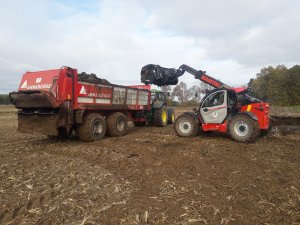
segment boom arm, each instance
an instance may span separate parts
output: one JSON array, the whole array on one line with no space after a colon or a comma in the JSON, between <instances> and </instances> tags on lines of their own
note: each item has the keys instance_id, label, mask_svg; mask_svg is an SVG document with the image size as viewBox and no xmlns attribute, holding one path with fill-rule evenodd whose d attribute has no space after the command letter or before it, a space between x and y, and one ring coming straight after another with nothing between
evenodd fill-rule
<instances>
[{"instance_id":1,"label":"boom arm","mask_svg":"<svg viewBox=\"0 0 300 225\"><path fill-rule=\"evenodd\" d=\"M201 70L197 70L189 66L184 64L179 67L179 69L173 69L165 68L161 67L158 65L149 64L149 65L144 66L141 71L141 81L146 84L155 84L159 86L170 85L176 85L178 82L178 77L182 76L185 72L187 72L193 75L194 75L195 79L198 79L207 84L215 88L229 88L231 87L213 78L206 74L206 72Z\"/></svg>"}]
</instances>

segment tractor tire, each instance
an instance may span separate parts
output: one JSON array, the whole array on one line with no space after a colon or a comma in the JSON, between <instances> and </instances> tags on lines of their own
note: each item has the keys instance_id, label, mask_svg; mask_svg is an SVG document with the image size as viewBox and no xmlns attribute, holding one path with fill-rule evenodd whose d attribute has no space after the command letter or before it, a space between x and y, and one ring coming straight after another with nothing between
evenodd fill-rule
<instances>
[{"instance_id":1,"label":"tractor tire","mask_svg":"<svg viewBox=\"0 0 300 225\"><path fill-rule=\"evenodd\" d=\"M175 125L174 123L175 130L178 135L178 136L186 138L189 137L194 137L199 134L200 130L200 125L195 120L192 116L185 114L181 114L175 121Z\"/></svg>"},{"instance_id":2,"label":"tractor tire","mask_svg":"<svg viewBox=\"0 0 300 225\"><path fill-rule=\"evenodd\" d=\"M77 134L80 140L87 142L96 141L101 139L105 136L106 130L106 125L104 117L97 113L90 113L92 114L87 114L83 119L82 125L81 123L79 127L78 126Z\"/></svg>"},{"instance_id":3,"label":"tractor tire","mask_svg":"<svg viewBox=\"0 0 300 225\"><path fill-rule=\"evenodd\" d=\"M167 112L167 108L164 104L161 108L157 109L154 110L154 117L153 121L155 126L162 127L166 126L168 121Z\"/></svg>"},{"instance_id":4,"label":"tractor tire","mask_svg":"<svg viewBox=\"0 0 300 225\"><path fill-rule=\"evenodd\" d=\"M119 112L116 112L109 115L106 120L107 128L107 134L112 137L121 136L125 135L127 132L128 131L127 118L123 113Z\"/></svg>"},{"instance_id":5,"label":"tractor tire","mask_svg":"<svg viewBox=\"0 0 300 225\"><path fill-rule=\"evenodd\" d=\"M175 120L175 113L173 108L169 108L167 109L168 115L168 122L166 123L170 124L174 124Z\"/></svg>"},{"instance_id":6,"label":"tractor tire","mask_svg":"<svg viewBox=\"0 0 300 225\"><path fill-rule=\"evenodd\" d=\"M256 140L260 133L260 128L258 122L254 120L248 116L243 114L236 114L229 122L229 132L232 139L238 142L242 142L247 143L252 142Z\"/></svg>"}]
</instances>

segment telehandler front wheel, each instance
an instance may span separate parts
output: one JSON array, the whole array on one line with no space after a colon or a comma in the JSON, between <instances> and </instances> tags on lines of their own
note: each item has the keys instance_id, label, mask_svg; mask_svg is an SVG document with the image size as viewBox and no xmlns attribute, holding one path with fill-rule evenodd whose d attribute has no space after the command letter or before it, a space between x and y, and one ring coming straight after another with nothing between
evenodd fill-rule
<instances>
[{"instance_id":1,"label":"telehandler front wheel","mask_svg":"<svg viewBox=\"0 0 300 225\"><path fill-rule=\"evenodd\" d=\"M175 120L175 124L174 125L176 133L181 137L195 137L198 133L199 135L200 129L199 125L190 115L182 114Z\"/></svg>"},{"instance_id":2,"label":"telehandler front wheel","mask_svg":"<svg viewBox=\"0 0 300 225\"><path fill-rule=\"evenodd\" d=\"M241 114L237 114L230 120L229 125L229 132L232 139L238 142L247 142L247 143L255 141L258 136L259 136L260 132L258 121L255 120L246 115Z\"/></svg>"},{"instance_id":3,"label":"telehandler front wheel","mask_svg":"<svg viewBox=\"0 0 300 225\"><path fill-rule=\"evenodd\" d=\"M96 141L101 139L105 136L106 130L106 125L104 117L97 113L90 113L83 118L83 120L82 124L79 125L77 132L78 136L80 140L88 142L92 141Z\"/></svg>"}]
</instances>

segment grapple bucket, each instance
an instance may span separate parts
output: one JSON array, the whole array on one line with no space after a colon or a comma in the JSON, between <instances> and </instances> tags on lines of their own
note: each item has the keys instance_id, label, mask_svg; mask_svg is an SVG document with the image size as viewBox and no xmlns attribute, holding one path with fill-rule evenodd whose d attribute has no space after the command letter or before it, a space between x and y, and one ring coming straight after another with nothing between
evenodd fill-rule
<instances>
[{"instance_id":1,"label":"grapple bucket","mask_svg":"<svg viewBox=\"0 0 300 225\"><path fill-rule=\"evenodd\" d=\"M177 69L169 68L164 68L158 65L151 64L147 64L149 65L144 66L141 71L141 82L147 84L154 84L158 86L175 85L178 83L178 77L182 75L184 73L183 72Z\"/></svg>"}]
</instances>

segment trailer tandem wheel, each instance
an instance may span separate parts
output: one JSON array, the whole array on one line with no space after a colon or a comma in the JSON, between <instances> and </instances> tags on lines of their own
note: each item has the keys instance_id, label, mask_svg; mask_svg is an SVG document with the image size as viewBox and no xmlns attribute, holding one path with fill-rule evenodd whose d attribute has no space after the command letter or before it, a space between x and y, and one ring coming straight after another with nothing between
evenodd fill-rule
<instances>
[{"instance_id":1,"label":"trailer tandem wheel","mask_svg":"<svg viewBox=\"0 0 300 225\"><path fill-rule=\"evenodd\" d=\"M120 112L116 112L109 115L108 116L106 120L107 126L107 133L108 135L113 137L118 136L122 136L126 134L128 129L127 121L127 117L122 113Z\"/></svg>"},{"instance_id":2,"label":"trailer tandem wheel","mask_svg":"<svg viewBox=\"0 0 300 225\"><path fill-rule=\"evenodd\" d=\"M105 135L106 131L106 125L104 117L97 113L91 113L84 116L82 124L80 124L78 129L77 132L78 135L80 140L90 142L90 141L94 141L102 139Z\"/></svg>"}]
</instances>

